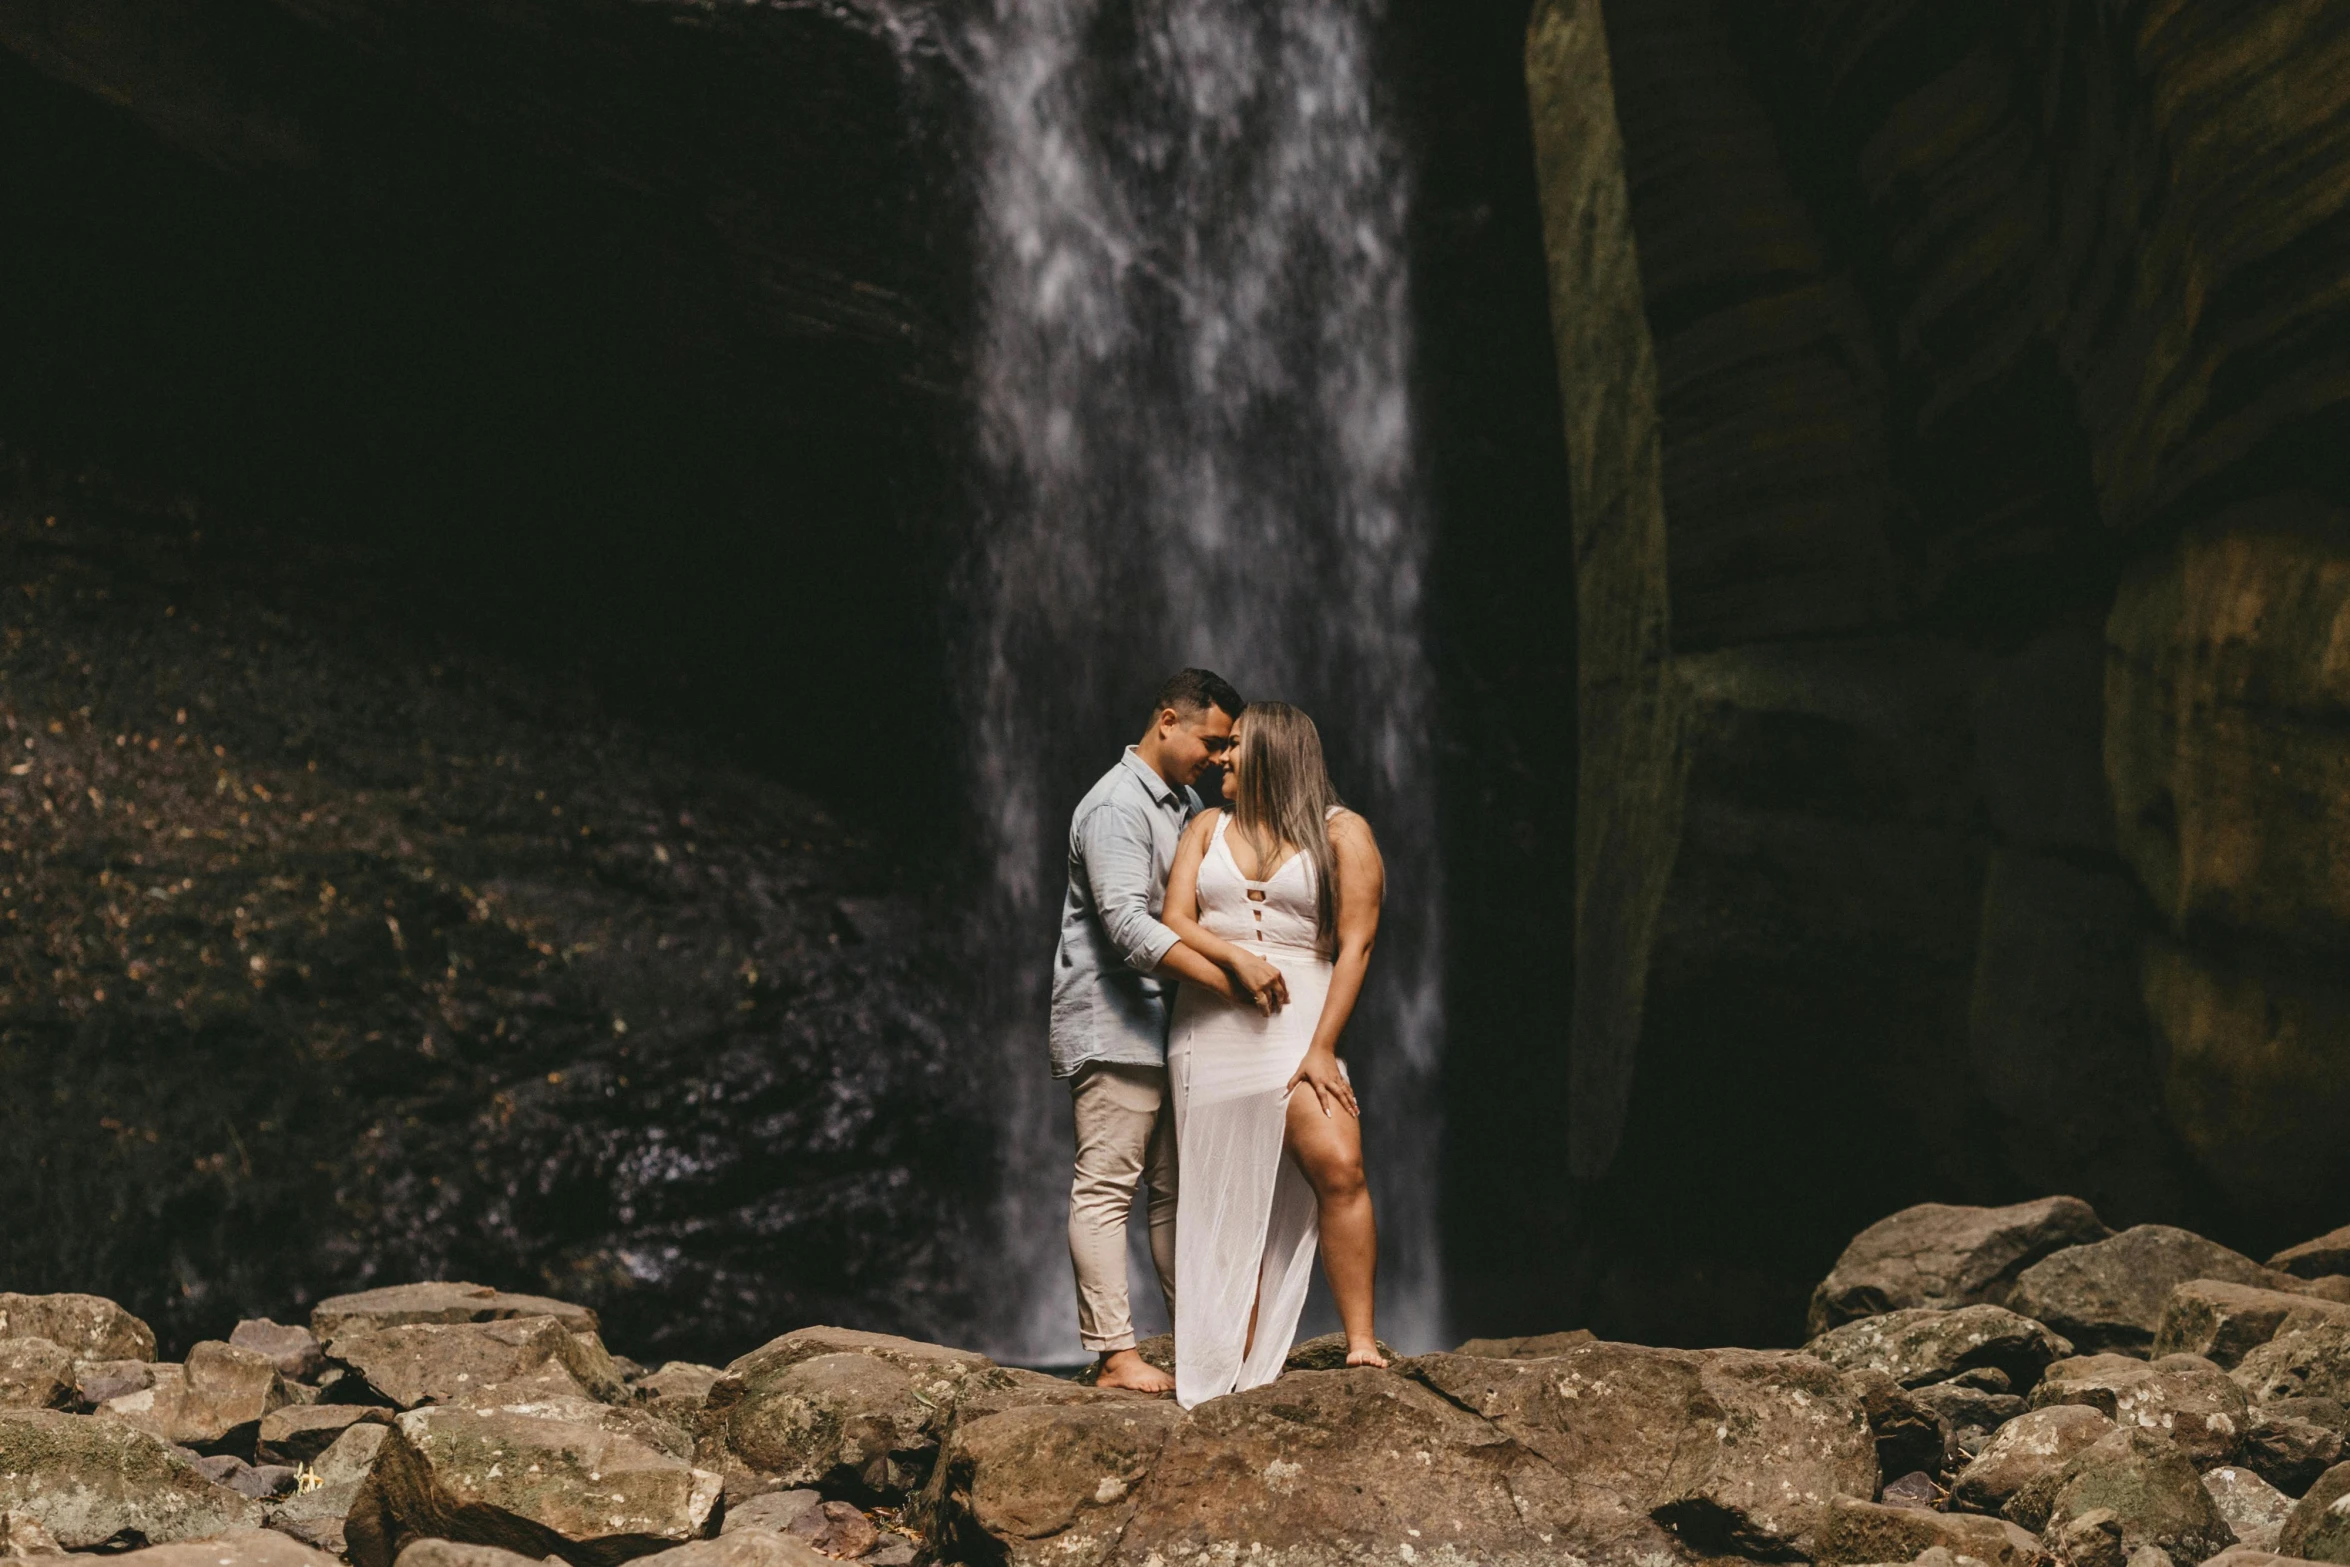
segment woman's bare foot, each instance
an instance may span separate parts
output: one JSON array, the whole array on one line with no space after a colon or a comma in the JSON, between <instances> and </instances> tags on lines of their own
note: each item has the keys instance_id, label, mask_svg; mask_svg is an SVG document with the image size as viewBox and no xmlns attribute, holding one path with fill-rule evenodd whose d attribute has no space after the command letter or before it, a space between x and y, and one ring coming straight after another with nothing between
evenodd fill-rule
<instances>
[{"instance_id":1,"label":"woman's bare foot","mask_svg":"<svg viewBox=\"0 0 2350 1567\"><path fill-rule=\"evenodd\" d=\"M1170 1374L1149 1363L1133 1347L1109 1352L1102 1357L1096 1383L1097 1387L1129 1389L1153 1394L1173 1392L1174 1380Z\"/></svg>"},{"instance_id":2,"label":"woman's bare foot","mask_svg":"<svg viewBox=\"0 0 2350 1567\"><path fill-rule=\"evenodd\" d=\"M1364 1366L1380 1369L1387 1369L1390 1363L1379 1351L1375 1339L1350 1344L1345 1364L1349 1367Z\"/></svg>"}]
</instances>

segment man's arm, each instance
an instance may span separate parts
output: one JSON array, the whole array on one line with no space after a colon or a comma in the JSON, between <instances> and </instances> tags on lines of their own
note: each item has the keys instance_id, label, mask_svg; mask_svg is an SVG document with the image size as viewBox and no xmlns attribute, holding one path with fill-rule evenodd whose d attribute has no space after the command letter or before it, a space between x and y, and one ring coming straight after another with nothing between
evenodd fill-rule
<instances>
[{"instance_id":1,"label":"man's arm","mask_svg":"<svg viewBox=\"0 0 2350 1567\"><path fill-rule=\"evenodd\" d=\"M1170 950L1179 946L1179 936L1150 912L1151 894L1159 891L1153 859L1154 844L1149 825L1110 801L1096 807L1080 825L1076 834L1095 908L1106 934L1129 967L1143 974L1154 974Z\"/></svg>"}]
</instances>

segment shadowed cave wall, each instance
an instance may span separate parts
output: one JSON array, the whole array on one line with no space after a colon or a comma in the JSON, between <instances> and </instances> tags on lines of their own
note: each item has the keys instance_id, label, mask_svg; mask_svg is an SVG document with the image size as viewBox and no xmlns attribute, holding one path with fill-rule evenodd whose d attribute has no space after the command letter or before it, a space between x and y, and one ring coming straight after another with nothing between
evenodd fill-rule
<instances>
[{"instance_id":1,"label":"shadowed cave wall","mask_svg":"<svg viewBox=\"0 0 2350 1567\"><path fill-rule=\"evenodd\" d=\"M1583 1298L1601 1331L1637 1326L1691 1343L1785 1339L1841 1238L1898 1204L2078 1192L2115 1224L2168 1219L2261 1251L2340 1216L2350 1057L2342 987L2350 526L2343 366L2350 160L2338 106L2350 21L2330 7L1543 0L1528 34L1580 562L1582 783L1570 1155L1583 1197Z\"/></svg>"}]
</instances>

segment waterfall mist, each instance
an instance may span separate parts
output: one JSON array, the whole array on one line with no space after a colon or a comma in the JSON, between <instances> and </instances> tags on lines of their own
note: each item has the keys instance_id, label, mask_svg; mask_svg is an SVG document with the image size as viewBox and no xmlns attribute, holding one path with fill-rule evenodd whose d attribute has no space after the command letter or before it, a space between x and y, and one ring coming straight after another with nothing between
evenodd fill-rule
<instances>
[{"instance_id":1,"label":"waterfall mist","mask_svg":"<svg viewBox=\"0 0 2350 1567\"><path fill-rule=\"evenodd\" d=\"M1047 962L1065 870L1067 815L1082 791L1142 729L1155 682L1185 663L1218 669L1249 697L1294 700L1318 719L1340 790L1373 822L1388 863L1388 900L1370 985L1348 1034L1382 1235L1380 1328L1407 1351L1435 1346L1446 1327L1437 1226L1443 1015L1431 676L1423 644L1428 526L1415 472L1404 158L1380 111L1371 68L1379 0L1302 0L1272 8L1237 0L998 0L956 40L975 99L978 175L976 394L983 503L962 582L970 708L991 886L982 920L1003 1156L994 1304L979 1329L994 1354L1027 1361L1071 1360L1078 1351L1064 1232L1070 1153L1066 1087L1045 1075Z\"/></svg>"}]
</instances>

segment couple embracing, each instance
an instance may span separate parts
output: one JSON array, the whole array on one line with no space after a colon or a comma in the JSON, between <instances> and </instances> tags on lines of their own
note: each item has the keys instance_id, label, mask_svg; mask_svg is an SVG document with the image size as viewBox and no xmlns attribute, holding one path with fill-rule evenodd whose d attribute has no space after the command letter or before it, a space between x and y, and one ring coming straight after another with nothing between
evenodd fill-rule
<instances>
[{"instance_id":1,"label":"couple embracing","mask_svg":"<svg viewBox=\"0 0 2350 1567\"><path fill-rule=\"evenodd\" d=\"M1055 962L1051 1028L1052 1071L1071 1083L1077 1147L1069 1226L1083 1344L1099 1358L1100 1385L1173 1392L1183 1406L1273 1380L1290 1350L1318 1247L1348 1340L1348 1365L1382 1365L1372 1322L1377 1233L1363 1171L1358 1102L1336 1048L1363 986L1381 907L1384 869L1368 823L1337 801L1312 719L1284 703L1248 704L1218 675L1187 668L1161 687L1147 732L1085 796L1071 822L1068 887ZM1148 1181L1150 1249L1175 1328L1173 1381L1136 1353L1127 1295L1126 1218L1140 1183ZM1193 785L1220 766L1222 802L1205 809Z\"/></svg>"}]
</instances>

